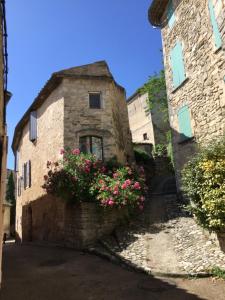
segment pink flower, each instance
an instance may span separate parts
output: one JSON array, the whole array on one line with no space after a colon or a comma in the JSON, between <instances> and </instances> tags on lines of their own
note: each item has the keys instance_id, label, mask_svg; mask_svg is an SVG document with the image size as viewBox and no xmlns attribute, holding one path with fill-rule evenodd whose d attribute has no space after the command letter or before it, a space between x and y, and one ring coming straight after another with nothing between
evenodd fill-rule
<instances>
[{"instance_id":1,"label":"pink flower","mask_svg":"<svg viewBox=\"0 0 225 300\"><path fill-rule=\"evenodd\" d=\"M144 167L142 166L139 168L140 172L141 173L143 173L141 174L145 173Z\"/></svg>"},{"instance_id":2,"label":"pink flower","mask_svg":"<svg viewBox=\"0 0 225 300\"><path fill-rule=\"evenodd\" d=\"M80 154L80 150L78 149L74 149L73 151L72 149L72 154L75 155L79 155Z\"/></svg>"},{"instance_id":3,"label":"pink flower","mask_svg":"<svg viewBox=\"0 0 225 300\"><path fill-rule=\"evenodd\" d=\"M114 173L113 176L113 178L117 178L118 177L118 173Z\"/></svg>"},{"instance_id":4,"label":"pink flower","mask_svg":"<svg viewBox=\"0 0 225 300\"><path fill-rule=\"evenodd\" d=\"M101 171L103 174L106 170L107 169L103 166L101 169Z\"/></svg>"},{"instance_id":5,"label":"pink flower","mask_svg":"<svg viewBox=\"0 0 225 300\"><path fill-rule=\"evenodd\" d=\"M89 167L91 165L91 161L87 159L86 158L85 162Z\"/></svg>"},{"instance_id":6,"label":"pink flower","mask_svg":"<svg viewBox=\"0 0 225 300\"><path fill-rule=\"evenodd\" d=\"M110 206L113 206L114 204L114 202L111 198L108 202L109 207Z\"/></svg>"},{"instance_id":7,"label":"pink flower","mask_svg":"<svg viewBox=\"0 0 225 300\"><path fill-rule=\"evenodd\" d=\"M85 172L88 173L90 173L90 168L86 166L85 168Z\"/></svg>"},{"instance_id":8,"label":"pink flower","mask_svg":"<svg viewBox=\"0 0 225 300\"><path fill-rule=\"evenodd\" d=\"M141 196L140 199L141 202L144 202L145 200L144 196Z\"/></svg>"},{"instance_id":9,"label":"pink flower","mask_svg":"<svg viewBox=\"0 0 225 300\"><path fill-rule=\"evenodd\" d=\"M127 184L125 183L123 183L121 187L122 189L126 189L127 188Z\"/></svg>"},{"instance_id":10,"label":"pink flower","mask_svg":"<svg viewBox=\"0 0 225 300\"><path fill-rule=\"evenodd\" d=\"M139 182L135 182L133 186L135 188L133 189L140 190L141 188L140 183Z\"/></svg>"},{"instance_id":11,"label":"pink flower","mask_svg":"<svg viewBox=\"0 0 225 300\"><path fill-rule=\"evenodd\" d=\"M61 148L60 153L62 156L65 152L65 150L63 149L62 150Z\"/></svg>"},{"instance_id":12,"label":"pink flower","mask_svg":"<svg viewBox=\"0 0 225 300\"><path fill-rule=\"evenodd\" d=\"M127 186L131 185L131 180L129 179L128 178L125 182Z\"/></svg>"},{"instance_id":13,"label":"pink flower","mask_svg":"<svg viewBox=\"0 0 225 300\"><path fill-rule=\"evenodd\" d=\"M144 209L144 206L143 205L139 205L139 209L142 210Z\"/></svg>"}]
</instances>

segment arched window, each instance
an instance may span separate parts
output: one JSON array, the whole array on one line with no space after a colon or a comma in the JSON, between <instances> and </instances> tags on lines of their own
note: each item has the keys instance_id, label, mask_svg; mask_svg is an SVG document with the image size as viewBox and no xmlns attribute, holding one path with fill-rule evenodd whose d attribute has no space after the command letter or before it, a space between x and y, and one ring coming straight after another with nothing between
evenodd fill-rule
<instances>
[{"instance_id":1,"label":"arched window","mask_svg":"<svg viewBox=\"0 0 225 300\"><path fill-rule=\"evenodd\" d=\"M93 136L84 136L79 138L79 147L81 152L86 153L91 153L95 155L97 159L102 160L103 160L103 140L101 137Z\"/></svg>"}]
</instances>

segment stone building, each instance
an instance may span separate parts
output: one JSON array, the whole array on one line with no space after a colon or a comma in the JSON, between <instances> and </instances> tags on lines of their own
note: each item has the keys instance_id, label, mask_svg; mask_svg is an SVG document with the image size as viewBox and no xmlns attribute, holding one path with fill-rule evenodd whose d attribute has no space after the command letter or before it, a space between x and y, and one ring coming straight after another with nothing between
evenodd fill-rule
<instances>
[{"instance_id":1,"label":"stone building","mask_svg":"<svg viewBox=\"0 0 225 300\"><path fill-rule=\"evenodd\" d=\"M43 183L43 176L47 173L46 164L48 160L54 161L60 158L60 148L79 148L83 151L92 153L102 160L108 160L114 157L121 163L133 160L133 154L125 94L125 90L116 83L105 61L101 61L91 64L68 69L53 74L15 128L12 147L16 158L17 196L16 213L16 231L19 239L23 240L25 235L32 235L26 231L29 226L34 240L36 231L39 240L41 230L46 231L50 222L54 222L58 218L58 224L52 224L52 228L56 229L59 224L63 223L63 214L60 207L50 207L45 203L38 200L36 204L28 205L44 196L44 191L41 187ZM57 216L50 215L56 211L61 211ZM48 239L47 233L43 232L43 239ZM30 217L31 221L26 220L26 212ZM39 225L43 224L42 228L34 227ZM28 207L27 212L24 207Z\"/></svg>"},{"instance_id":2,"label":"stone building","mask_svg":"<svg viewBox=\"0 0 225 300\"><path fill-rule=\"evenodd\" d=\"M6 42L7 34L6 29L5 6L5 1L1 1L0 6L0 64L1 68L0 77L0 283L1 285L2 269L2 249L3 229L3 202L5 198L5 194L6 172L7 148L7 139L6 116L6 107L11 95L7 90L7 40Z\"/></svg>"},{"instance_id":3,"label":"stone building","mask_svg":"<svg viewBox=\"0 0 225 300\"><path fill-rule=\"evenodd\" d=\"M148 151L147 149L153 147L147 147L151 145L154 146L158 144L167 144L166 134L169 130L169 126L168 122L163 119L163 115L160 111L155 105L153 109L149 110L148 103L148 93L142 94L139 92L135 92L132 96L128 98L127 102L128 110L129 121L132 138L133 143L144 148Z\"/></svg>"},{"instance_id":4,"label":"stone building","mask_svg":"<svg viewBox=\"0 0 225 300\"><path fill-rule=\"evenodd\" d=\"M153 0L149 10L149 21L153 26L161 28L163 45L164 61L171 128L173 131L173 143L177 184L180 190L180 173L185 162L195 153L197 144L205 144L213 139L224 135L225 123L225 0Z\"/></svg>"}]
</instances>

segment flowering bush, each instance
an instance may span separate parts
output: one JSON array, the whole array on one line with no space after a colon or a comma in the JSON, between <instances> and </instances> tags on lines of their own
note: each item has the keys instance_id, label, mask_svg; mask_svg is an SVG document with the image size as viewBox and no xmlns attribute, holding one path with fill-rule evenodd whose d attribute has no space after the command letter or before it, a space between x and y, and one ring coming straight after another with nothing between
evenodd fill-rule
<instances>
[{"instance_id":1,"label":"flowering bush","mask_svg":"<svg viewBox=\"0 0 225 300\"><path fill-rule=\"evenodd\" d=\"M133 207L134 208L138 206L141 210L143 209L144 201L145 200L143 194L144 187L143 172L140 177L139 177L137 172L126 165L126 167L122 167L116 170L110 174L100 174L95 182L91 188L92 191L97 191L97 199L100 205L104 207L116 207L121 208L125 206Z\"/></svg>"},{"instance_id":2,"label":"flowering bush","mask_svg":"<svg viewBox=\"0 0 225 300\"><path fill-rule=\"evenodd\" d=\"M225 138L222 141L214 142L206 148L200 150L197 156L187 163L182 173L183 179L183 189L191 201L190 205L188 207L189 210L194 213L200 225L209 229L217 231L225 228Z\"/></svg>"},{"instance_id":3,"label":"flowering bush","mask_svg":"<svg viewBox=\"0 0 225 300\"><path fill-rule=\"evenodd\" d=\"M108 169L101 161L96 160L95 155L80 153L79 149L75 149L73 150L60 150L63 157L59 162L47 162L48 173L44 177L44 183L42 187L49 193L62 198L70 202L85 201L90 201L95 202L102 207L115 207L120 208L126 206L133 207L131 208L139 207L139 209L143 209L144 201L144 178L143 169L139 169L139 173L128 166Z\"/></svg>"}]
</instances>

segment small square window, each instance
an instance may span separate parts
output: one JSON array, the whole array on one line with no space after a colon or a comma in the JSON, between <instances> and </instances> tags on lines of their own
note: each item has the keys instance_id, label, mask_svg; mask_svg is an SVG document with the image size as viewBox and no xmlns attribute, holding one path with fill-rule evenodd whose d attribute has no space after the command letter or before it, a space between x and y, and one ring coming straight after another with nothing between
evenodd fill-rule
<instances>
[{"instance_id":1,"label":"small square window","mask_svg":"<svg viewBox=\"0 0 225 300\"><path fill-rule=\"evenodd\" d=\"M147 133L144 133L143 135L143 139L145 140L149 140L148 139Z\"/></svg>"},{"instance_id":2,"label":"small square window","mask_svg":"<svg viewBox=\"0 0 225 300\"><path fill-rule=\"evenodd\" d=\"M101 109L101 94L99 93L90 93L89 96L89 107L93 109Z\"/></svg>"}]
</instances>

